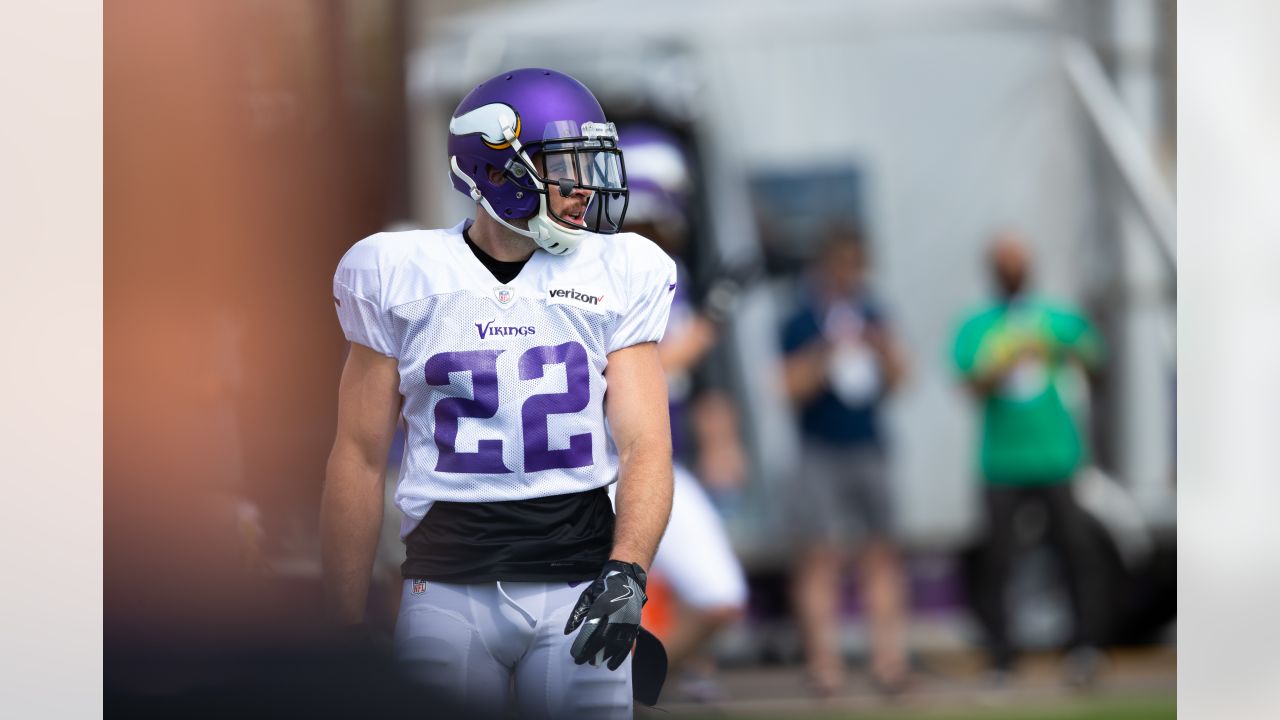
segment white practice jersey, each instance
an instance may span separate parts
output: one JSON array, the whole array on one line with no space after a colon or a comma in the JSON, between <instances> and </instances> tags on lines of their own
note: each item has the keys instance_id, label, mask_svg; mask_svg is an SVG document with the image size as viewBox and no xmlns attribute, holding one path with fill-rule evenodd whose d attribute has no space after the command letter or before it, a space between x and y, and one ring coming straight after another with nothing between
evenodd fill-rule
<instances>
[{"instance_id":1,"label":"white practice jersey","mask_svg":"<svg viewBox=\"0 0 1280 720\"><path fill-rule=\"evenodd\" d=\"M662 338L676 284L675 263L651 241L632 233L590 237L572 254L557 256L537 250L511 284L500 284L467 245L461 233L470 221L450 229L379 233L359 241L342 258L334 278L335 304L346 338L398 360L407 441L395 501L403 512L402 537L412 530L436 501L479 503L518 500L589 491L612 483L617 471L617 454L604 417L605 369L609 352Z\"/></svg>"}]
</instances>

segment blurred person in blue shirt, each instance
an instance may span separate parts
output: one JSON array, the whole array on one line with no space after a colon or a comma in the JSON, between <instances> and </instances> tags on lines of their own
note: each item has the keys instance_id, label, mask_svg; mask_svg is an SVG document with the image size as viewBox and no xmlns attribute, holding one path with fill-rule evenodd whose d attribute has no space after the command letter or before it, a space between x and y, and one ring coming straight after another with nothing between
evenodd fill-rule
<instances>
[{"instance_id":1,"label":"blurred person in blue shirt","mask_svg":"<svg viewBox=\"0 0 1280 720\"><path fill-rule=\"evenodd\" d=\"M870 677L882 690L897 691L906 683L908 672L904 636L906 596L901 559L894 541L894 522L885 468L885 444L878 417L884 397L902 382L906 367L904 355L895 341L885 315L866 287L867 255L861 232L852 226L833 227L803 288L801 304L783 328L784 374L786 391L797 410L804 448L800 470L791 487L789 513L798 555L793 583L793 596L804 640L810 682L819 694L834 694L843 684L844 668L839 646L838 602L842 570L855 559L871 643Z\"/></svg>"}]
</instances>

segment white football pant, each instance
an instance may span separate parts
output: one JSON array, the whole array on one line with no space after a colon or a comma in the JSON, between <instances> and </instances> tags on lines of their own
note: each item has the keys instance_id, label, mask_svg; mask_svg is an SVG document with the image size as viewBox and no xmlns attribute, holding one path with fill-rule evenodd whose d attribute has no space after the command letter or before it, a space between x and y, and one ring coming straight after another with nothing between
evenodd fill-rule
<instances>
[{"instance_id":1,"label":"white football pant","mask_svg":"<svg viewBox=\"0 0 1280 720\"><path fill-rule=\"evenodd\" d=\"M677 463L674 469L674 494L669 522L654 559L652 570L668 582L681 601L694 608L704 610L733 606L742 607L747 599L747 589L743 570L730 545L722 520L699 483L687 469Z\"/></svg>"},{"instance_id":2,"label":"white football pant","mask_svg":"<svg viewBox=\"0 0 1280 720\"><path fill-rule=\"evenodd\" d=\"M571 610L590 581L541 583L511 582L456 584L428 581L415 587L415 581L405 580L395 635L396 652L412 678L447 697L456 697L487 716L512 710L519 718L631 718L633 706L630 657L615 672L601 666L575 665L569 649L578 631L566 636L563 632Z\"/></svg>"}]
</instances>

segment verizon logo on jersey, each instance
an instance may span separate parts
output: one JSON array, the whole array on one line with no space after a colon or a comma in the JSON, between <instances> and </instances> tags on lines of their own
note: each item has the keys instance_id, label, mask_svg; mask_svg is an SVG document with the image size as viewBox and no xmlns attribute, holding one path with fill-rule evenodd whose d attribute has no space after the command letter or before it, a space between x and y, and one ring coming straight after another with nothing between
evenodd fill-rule
<instances>
[{"instance_id":1,"label":"verizon logo on jersey","mask_svg":"<svg viewBox=\"0 0 1280 720\"><path fill-rule=\"evenodd\" d=\"M535 334L535 326L493 326L494 320L491 320L484 323L474 323L481 340L489 336L525 336Z\"/></svg>"},{"instance_id":2,"label":"verizon logo on jersey","mask_svg":"<svg viewBox=\"0 0 1280 720\"><path fill-rule=\"evenodd\" d=\"M597 305L603 301L604 295L592 295L572 289L553 289L548 292L552 298L561 298L570 299L593 305Z\"/></svg>"},{"instance_id":3,"label":"verizon logo on jersey","mask_svg":"<svg viewBox=\"0 0 1280 720\"><path fill-rule=\"evenodd\" d=\"M561 289L548 289L548 295L547 304L565 304L598 312L604 312L604 304L605 296L603 292L595 288L563 288Z\"/></svg>"}]
</instances>

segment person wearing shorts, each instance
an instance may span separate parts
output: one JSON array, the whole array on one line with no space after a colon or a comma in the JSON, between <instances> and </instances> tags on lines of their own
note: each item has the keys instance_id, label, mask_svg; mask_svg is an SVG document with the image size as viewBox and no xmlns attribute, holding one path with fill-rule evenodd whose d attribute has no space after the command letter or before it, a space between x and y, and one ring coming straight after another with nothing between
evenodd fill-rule
<instances>
[{"instance_id":1,"label":"person wearing shorts","mask_svg":"<svg viewBox=\"0 0 1280 720\"><path fill-rule=\"evenodd\" d=\"M844 669L839 644L839 590L844 567L855 561L871 640L870 675L879 688L898 691L908 679L904 635L906 600L901 561L893 540L892 508L886 479L884 443L877 418L885 396L902 381L906 365L882 312L865 289L866 253L860 233L853 227L833 228L804 287L800 306L783 327L784 385L798 413L804 452L790 490L788 512L797 555L793 580L793 601L802 633L810 682L818 694L835 694L843 684Z\"/></svg>"},{"instance_id":2,"label":"person wearing shorts","mask_svg":"<svg viewBox=\"0 0 1280 720\"><path fill-rule=\"evenodd\" d=\"M666 328L658 351L668 383L668 402L674 463L674 492L669 523L653 560L653 572L671 587L678 604L675 620L665 640L672 675L680 678L679 690L689 699L712 700L721 694L714 680L714 663L704 652L716 635L741 617L748 597L744 571L731 546L722 519L703 486L708 477L697 477L689 468L694 466L694 446L699 455L741 456L732 404L723 390L707 388L696 379L718 341L722 319L710 308L696 304L690 275L680 257L698 239L691 231L689 212L696 193L686 147L675 134L660 125L637 123L619 127L620 147L626 155L630 200L625 228L651 239L676 263L677 279ZM726 472L713 473L721 483L741 483L742 464L730 462Z\"/></svg>"}]
</instances>

